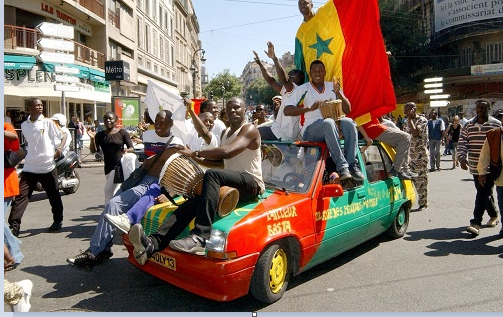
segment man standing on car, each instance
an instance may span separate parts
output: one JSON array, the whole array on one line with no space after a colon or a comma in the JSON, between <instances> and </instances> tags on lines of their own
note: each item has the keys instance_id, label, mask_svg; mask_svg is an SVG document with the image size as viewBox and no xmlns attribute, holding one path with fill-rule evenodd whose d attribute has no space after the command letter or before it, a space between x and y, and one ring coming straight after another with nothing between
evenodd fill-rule
<instances>
[{"instance_id":1,"label":"man standing on car","mask_svg":"<svg viewBox=\"0 0 503 317\"><path fill-rule=\"evenodd\" d=\"M23 135L26 140L28 147L20 183L20 193L15 199L12 205L12 209L8 221L13 234L17 237L19 234L21 219L27 207L33 191L39 181L47 195L52 208L53 220L53 224L49 227L49 231L54 231L58 230L62 227L63 215L63 206L58 187L58 180L57 170L55 167L55 160L62 156L62 152L63 148L66 143L67 135L51 120L43 116L43 105L40 99L32 98L28 100L29 112L29 116L26 121L22 123L21 127ZM59 147L54 146L59 143Z\"/></svg>"}]
</instances>

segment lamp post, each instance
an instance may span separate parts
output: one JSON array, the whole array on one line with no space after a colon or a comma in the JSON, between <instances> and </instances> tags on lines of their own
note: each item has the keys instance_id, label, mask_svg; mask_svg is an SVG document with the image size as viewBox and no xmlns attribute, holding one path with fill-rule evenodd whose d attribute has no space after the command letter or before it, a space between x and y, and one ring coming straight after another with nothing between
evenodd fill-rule
<instances>
[{"instance_id":1,"label":"lamp post","mask_svg":"<svg viewBox=\"0 0 503 317\"><path fill-rule=\"evenodd\" d=\"M204 56L205 52L206 51L202 48L199 48L193 53L191 62L192 64L191 68L189 69L192 71L193 89L193 97L195 98L197 97L196 92L196 76L199 71L195 60L195 55L196 57L197 52L202 51L202 55L200 59L203 62L207 61L206 60Z\"/></svg>"}]
</instances>

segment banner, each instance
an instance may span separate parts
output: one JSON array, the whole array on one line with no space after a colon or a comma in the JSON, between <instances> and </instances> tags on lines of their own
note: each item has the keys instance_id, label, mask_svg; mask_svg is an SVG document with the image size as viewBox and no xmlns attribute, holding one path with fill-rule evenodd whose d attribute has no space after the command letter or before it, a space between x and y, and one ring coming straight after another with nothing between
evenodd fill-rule
<instances>
[{"instance_id":1,"label":"banner","mask_svg":"<svg viewBox=\"0 0 503 317\"><path fill-rule=\"evenodd\" d=\"M499 18L503 17L503 1L499 0L434 0L435 20L435 32L438 32L444 29L454 26L470 22L477 22L489 19Z\"/></svg>"},{"instance_id":2,"label":"banner","mask_svg":"<svg viewBox=\"0 0 503 317\"><path fill-rule=\"evenodd\" d=\"M117 127L132 127L136 128L140 120L140 98L136 97L114 96L112 99L113 108L118 118L117 123Z\"/></svg>"},{"instance_id":3,"label":"banner","mask_svg":"<svg viewBox=\"0 0 503 317\"><path fill-rule=\"evenodd\" d=\"M188 143L190 136L187 128L185 124L185 119L186 109L182 97L173 93L154 81L148 80L147 83L147 94L145 99L145 103L147 106L150 117L155 123L155 115L161 110L168 110L172 113L173 125L171 132L176 136L182 139L186 145Z\"/></svg>"},{"instance_id":4,"label":"banner","mask_svg":"<svg viewBox=\"0 0 503 317\"><path fill-rule=\"evenodd\" d=\"M297 68L304 71L307 79L311 62L318 59L324 62L326 70L326 81L331 81L335 78L340 78L343 91L351 103L352 109L348 116L355 120L359 125L369 122L371 118L377 118L394 110L396 106L396 101L391 78L388 60L381 31L379 11L377 0L358 1L336 0L330 0L318 9L314 17L300 26L297 33L295 42L295 64Z\"/></svg>"}]
</instances>

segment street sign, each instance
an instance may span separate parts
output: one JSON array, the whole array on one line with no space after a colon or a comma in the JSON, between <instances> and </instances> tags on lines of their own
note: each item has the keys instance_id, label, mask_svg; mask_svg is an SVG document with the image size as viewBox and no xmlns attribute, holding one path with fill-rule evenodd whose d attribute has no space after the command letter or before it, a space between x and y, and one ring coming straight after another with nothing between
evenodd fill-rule
<instances>
[{"instance_id":1,"label":"street sign","mask_svg":"<svg viewBox=\"0 0 503 317\"><path fill-rule=\"evenodd\" d=\"M441 77L436 77L432 78L428 78L424 79L425 84L426 83L435 82L442 82L443 80L443 78Z\"/></svg>"},{"instance_id":2,"label":"street sign","mask_svg":"<svg viewBox=\"0 0 503 317\"><path fill-rule=\"evenodd\" d=\"M53 79L54 77L54 81L64 83L76 83L80 82L80 79L77 77L62 75L60 75L54 74Z\"/></svg>"},{"instance_id":3,"label":"street sign","mask_svg":"<svg viewBox=\"0 0 503 317\"><path fill-rule=\"evenodd\" d=\"M81 89L80 88L76 86L66 85L59 84L55 84L54 86L54 90L56 91L71 92L77 92Z\"/></svg>"},{"instance_id":4,"label":"street sign","mask_svg":"<svg viewBox=\"0 0 503 317\"><path fill-rule=\"evenodd\" d=\"M74 52L75 48L75 44L71 41L64 40L62 39L57 39L43 38L37 41L37 43L45 50L45 49L49 49L63 51Z\"/></svg>"},{"instance_id":5,"label":"street sign","mask_svg":"<svg viewBox=\"0 0 503 317\"><path fill-rule=\"evenodd\" d=\"M443 91L443 89L428 89L423 91L425 92L423 93L428 94L435 94L442 93Z\"/></svg>"},{"instance_id":6,"label":"street sign","mask_svg":"<svg viewBox=\"0 0 503 317\"><path fill-rule=\"evenodd\" d=\"M450 98L450 95L448 94L442 94L440 95L430 95L430 99L446 99Z\"/></svg>"},{"instance_id":7,"label":"street sign","mask_svg":"<svg viewBox=\"0 0 503 317\"><path fill-rule=\"evenodd\" d=\"M65 66L63 65L56 65L54 66L54 70L56 73L73 74L77 74L80 72L79 69Z\"/></svg>"},{"instance_id":8,"label":"street sign","mask_svg":"<svg viewBox=\"0 0 503 317\"><path fill-rule=\"evenodd\" d=\"M74 37L74 27L61 24L57 24L53 23L43 22L37 26L37 28L44 36L64 38L67 39L73 39Z\"/></svg>"},{"instance_id":9,"label":"street sign","mask_svg":"<svg viewBox=\"0 0 503 317\"><path fill-rule=\"evenodd\" d=\"M52 62L61 63L72 64L76 61L75 60L74 54L70 54L60 53L50 52L44 51L37 56L44 62Z\"/></svg>"}]
</instances>

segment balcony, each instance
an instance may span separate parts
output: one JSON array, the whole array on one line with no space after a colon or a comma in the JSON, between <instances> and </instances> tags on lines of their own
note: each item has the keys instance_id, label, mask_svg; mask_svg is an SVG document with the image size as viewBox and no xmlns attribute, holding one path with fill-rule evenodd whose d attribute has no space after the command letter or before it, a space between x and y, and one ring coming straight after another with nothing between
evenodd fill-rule
<instances>
[{"instance_id":1,"label":"balcony","mask_svg":"<svg viewBox=\"0 0 503 317\"><path fill-rule=\"evenodd\" d=\"M4 50L6 49L15 50L19 48L24 48L38 50L37 41L43 37L40 32L34 29L9 25L4 25ZM73 41L75 45L75 49L74 53L76 61L103 69L104 69L105 58L105 54L90 48L77 42Z\"/></svg>"},{"instance_id":2,"label":"balcony","mask_svg":"<svg viewBox=\"0 0 503 317\"><path fill-rule=\"evenodd\" d=\"M104 5L101 1L97 0L73 0L100 17L104 19Z\"/></svg>"},{"instance_id":3,"label":"balcony","mask_svg":"<svg viewBox=\"0 0 503 317\"><path fill-rule=\"evenodd\" d=\"M111 24L118 28L120 28L120 16L113 11L109 9L108 10L108 19Z\"/></svg>"}]
</instances>

